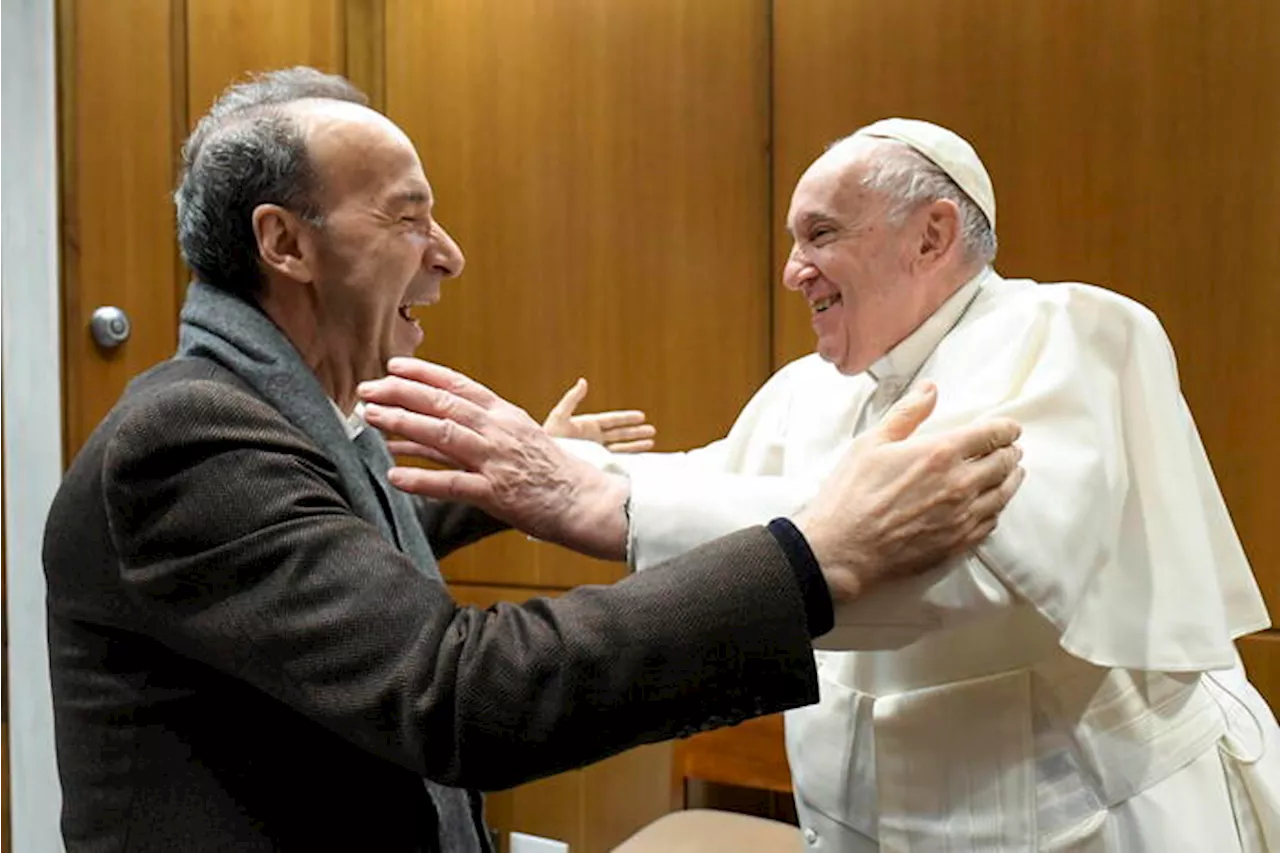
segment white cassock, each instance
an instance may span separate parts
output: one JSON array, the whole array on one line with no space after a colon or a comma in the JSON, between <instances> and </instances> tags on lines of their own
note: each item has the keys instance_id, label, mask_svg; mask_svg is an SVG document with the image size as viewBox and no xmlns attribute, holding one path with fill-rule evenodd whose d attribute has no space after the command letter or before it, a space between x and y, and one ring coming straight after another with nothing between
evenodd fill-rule
<instances>
[{"instance_id":1,"label":"white cassock","mask_svg":"<svg viewBox=\"0 0 1280 853\"><path fill-rule=\"evenodd\" d=\"M821 702L787 714L787 744L804 838L815 851L1132 851L1216 853L1280 850L1280 730L1270 709L1246 680L1232 641L1270 622L1180 390L1171 346L1154 314L1131 300L1091 285L1004 280L989 269L970 281L927 321L864 374L847 378L812 354L783 367L751 400L725 439L689 453L610 456L602 448L571 442L576 451L632 478L631 553L635 568L644 568L727 532L794 511L807 500L857 432L876 421L916 378L938 383L938 408L919 431L926 434L1004 414L1021 422L1026 480L990 537L974 551L918 578L888 583L838 611L836 629L817 643Z\"/></svg>"}]
</instances>

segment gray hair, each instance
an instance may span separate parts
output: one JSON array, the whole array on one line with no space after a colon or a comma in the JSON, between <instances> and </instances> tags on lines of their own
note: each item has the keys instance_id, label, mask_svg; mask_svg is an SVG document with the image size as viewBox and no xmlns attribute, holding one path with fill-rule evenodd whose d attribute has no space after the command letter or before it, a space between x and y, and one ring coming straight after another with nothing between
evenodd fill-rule
<instances>
[{"instance_id":1,"label":"gray hair","mask_svg":"<svg viewBox=\"0 0 1280 853\"><path fill-rule=\"evenodd\" d=\"M913 211L925 204L944 199L956 204L960 214L961 240L970 259L985 265L990 265L996 256L998 245L996 235L984 213L950 176L930 160L909 146L896 140L875 139L876 154L866 159L866 167L861 182L865 188L884 194L889 200L889 217L891 222L900 223ZM855 138L847 137L838 144Z\"/></svg>"},{"instance_id":2,"label":"gray hair","mask_svg":"<svg viewBox=\"0 0 1280 853\"><path fill-rule=\"evenodd\" d=\"M260 74L226 89L200 121L182 148L182 171L175 195L178 240L183 260L199 280L242 296L252 296L261 288L262 278L252 220L253 209L262 204L277 204L318 225L324 221L317 202L318 186L301 125L286 107L290 102L315 98L338 100L367 105L367 96L344 78L304 66Z\"/></svg>"}]
</instances>

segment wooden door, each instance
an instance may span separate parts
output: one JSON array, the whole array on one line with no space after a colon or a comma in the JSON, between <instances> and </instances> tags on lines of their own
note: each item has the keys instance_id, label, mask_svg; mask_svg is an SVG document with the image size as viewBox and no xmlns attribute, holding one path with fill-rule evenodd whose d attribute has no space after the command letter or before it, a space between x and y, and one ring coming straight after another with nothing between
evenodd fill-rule
<instances>
[{"instance_id":1,"label":"wooden door","mask_svg":"<svg viewBox=\"0 0 1280 853\"><path fill-rule=\"evenodd\" d=\"M66 451L69 459L119 396L129 379L172 354L176 343L177 319L188 277L177 252L171 196L178 174L180 146L193 124L225 86L248 73L302 63L344 73L350 55L357 82L368 76L382 4L365 0L60 0L58 10L64 321L63 336ZM94 310L106 306L120 307L132 322L129 339L114 349L98 345L89 331Z\"/></svg>"},{"instance_id":2,"label":"wooden door","mask_svg":"<svg viewBox=\"0 0 1280 853\"><path fill-rule=\"evenodd\" d=\"M1274 392L1280 358L1280 206L1280 86L1280 4L1267 0L965 0L788 0L774 4L774 224L780 229L795 180L825 144L879 117L896 116L927 118L956 130L975 144L994 178L1000 212L998 269L1010 276L1093 282L1130 295L1152 307L1164 322L1178 355L1183 384L1232 514L1273 614L1280 613L1280 526L1275 525L1280 453L1273 436L1280 419L1280 395ZM1267 632L1240 642L1251 677L1275 707L1280 705L1280 634ZM775 314L775 361L780 364L812 349L812 336L801 301L785 293ZM787 241L779 230L774 268L780 268Z\"/></svg>"},{"instance_id":3,"label":"wooden door","mask_svg":"<svg viewBox=\"0 0 1280 853\"><path fill-rule=\"evenodd\" d=\"M68 458L75 453L133 376L170 355L174 349L181 290L171 202L178 144L184 130L183 59L174 33L182 24L181 5L167 0L131 0L126 4L96 0L62 0L59 5L59 69L63 268L65 444ZM115 305L128 315L133 329L127 341L112 350L96 345L89 328L94 310Z\"/></svg>"}]
</instances>

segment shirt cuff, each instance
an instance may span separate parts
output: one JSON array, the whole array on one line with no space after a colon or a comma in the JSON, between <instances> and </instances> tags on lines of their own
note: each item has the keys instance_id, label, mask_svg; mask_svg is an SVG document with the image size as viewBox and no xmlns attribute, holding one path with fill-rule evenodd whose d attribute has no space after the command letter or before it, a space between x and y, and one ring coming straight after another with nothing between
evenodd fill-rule
<instances>
[{"instance_id":1,"label":"shirt cuff","mask_svg":"<svg viewBox=\"0 0 1280 853\"><path fill-rule=\"evenodd\" d=\"M834 627L834 606L827 583L816 558L803 534L789 519L780 517L771 521L767 526L786 556L794 572L804 600L808 632L812 640L827 633Z\"/></svg>"}]
</instances>

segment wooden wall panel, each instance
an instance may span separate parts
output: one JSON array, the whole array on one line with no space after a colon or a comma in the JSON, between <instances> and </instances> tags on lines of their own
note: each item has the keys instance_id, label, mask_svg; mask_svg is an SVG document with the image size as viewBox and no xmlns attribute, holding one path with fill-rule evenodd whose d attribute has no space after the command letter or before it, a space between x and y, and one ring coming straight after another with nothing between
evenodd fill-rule
<instances>
[{"instance_id":1,"label":"wooden wall panel","mask_svg":"<svg viewBox=\"0 0 1280 853\"><path fill-rule=\"evenodd\" d=\"M1250 681L1268 701L1274 710L1280 709L1280 631L1269 631L1241 639L1238 646Z\"/></svg>"},{"instance_id":2,"label":"wooden wall panel","mask_svg":"<svg viewBox=\"0 0 1280 853\"><path fill-rule=\"evenodd\" d=\"M344 73L346 64L345 8L342 0L187 0L187 33L189 62L188 109L192 124L203 114L227 85L249 72L264 71L296 65L308 65L334 73Z\"/></svg>"},{"instance_id":3,"label":"wooden wall panel","mask_svg":"<svg viewBox=\"0 0 1280 853\"><path fill-rule=\"evenodd\" d=\"M469 255L466 273L424 317L427 339L420 353L468 372L541 416L579 374L593 382L587 407L643 407L659 426L661 447L688 447L720 437L768 371L768 12L764 0L652 0L629 2L506 0L389 0L386 13L386 92L388 112L416 141L437 195L437 215ZM618 570L507 536L449 559L447 569L454 579L556 586L613 579Z\"/></svg>"},{"instance_id":4,"label":"wooden wall panel","mask_svg":"<svg viewBox=\"0 0 1280 853\"><path fill-rule=\"evenodd\" d=\"M175 173L175 105L181 100L173 85L175 11L171 0L132 0L125 4L85 0L62 0L58 7L62 233L65 444L69 455L77 450L135 374L173 354L179 300L174 278L178 262L170 197ZM88 329L93 310L102 305L120 306L132 319L132 337L115 351L99 351Z\"/></svg>"},{"instance_id":5,"label":"wooden wall panel","mask_svg":"<svg viewBox=\"0 0 1280 853\"><path fill-rule=\"evenodd\" d=\"M1280 419L1280 395L1274 392L1280 355L1280 206L1280 87L1275 86L1280 49L1280 5L1270 0L1035 0L898 0L787 0L774 7L775 228L781 228L794 181L826 143L882 116L924 117L955 129L974 143L992 174L998 196L1000 251L996 266L1004 275L1094 282L1136 297L1160 314L1179 356L1183 385L1239 530L1273 611L1280 612L1280 528L1275 525L1280 456L1273 434ZM784 293L775 319L775 359L780 363L812 350L812 335L800 299ZM788 244L780 238L774 261L779 270Z\"/></svg>"}]
</instances>

